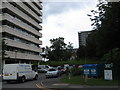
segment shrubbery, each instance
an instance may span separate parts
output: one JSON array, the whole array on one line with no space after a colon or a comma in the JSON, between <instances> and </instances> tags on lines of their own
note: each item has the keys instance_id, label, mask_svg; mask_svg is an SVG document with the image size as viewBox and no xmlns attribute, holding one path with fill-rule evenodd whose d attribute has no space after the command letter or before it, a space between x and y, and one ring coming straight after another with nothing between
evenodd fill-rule
<instances>
[{"instance_id":1,"label":"shrubbery","mask_svg":"<svg viewBox=\"0 0 120 90\"><path fill-rule=\"evenodd\" d=\"M71 71L72 76L74 76L81 75L83 71L82 70L81 68L72 68Z\"/></svg>"}]
</instances>

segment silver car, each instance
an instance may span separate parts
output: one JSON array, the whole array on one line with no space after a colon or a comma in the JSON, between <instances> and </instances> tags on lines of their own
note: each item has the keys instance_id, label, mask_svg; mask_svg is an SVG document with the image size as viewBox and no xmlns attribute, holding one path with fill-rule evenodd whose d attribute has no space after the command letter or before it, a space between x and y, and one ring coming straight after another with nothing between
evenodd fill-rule
<instances>
[{"instance_id":1,"label":"silver car","mask_svg":"<svg viewBox=\"0 0 120 90\"><path fill-rule=\"evenodd\" d=\"M46 74L46 78L55 77L61 76L60 75L58 70L53 68L54 69L49 69Z\"/></svg>"},{"instance_id":2,"label":"silver car","mask_svg":"<svg viewBox=\"0 0 120 90\"><path fill-rule=\"evenodd\" d=\"M48 70L49 69L39 67L38 70L38 72L42 73L46 73Z\"/></svg>"}]
</instances>

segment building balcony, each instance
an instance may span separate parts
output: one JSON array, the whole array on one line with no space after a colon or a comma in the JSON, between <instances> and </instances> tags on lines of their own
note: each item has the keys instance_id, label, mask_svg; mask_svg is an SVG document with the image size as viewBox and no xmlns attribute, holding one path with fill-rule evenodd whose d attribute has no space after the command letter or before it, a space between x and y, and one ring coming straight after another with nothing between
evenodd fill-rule
<instances>
[{"instance_id":1,"label":"building balcony","mask_svg":"<svg viewBox=\"0 0 120 90\"><path fill-rule=\"evenodd\" d=\"M15 2L16 4L16 6L18 6L22 8L22 10L23 8L25 12L29 13L29 15L30 15L39 23L43 22L42 21L39 16L35 13L29 8L24 4L21 2Z\"/></svg>"},{"instance_id":2,"label":"building balcony","mask_svg":"<svg viewBox=\"0 0 120 90\"><path fill-rule=\"evenodd\" d=\"M42 28L41 24L40 26L39 23L36 22L31 18L27 15L17 8L6 2L6 3L3 4L3 8L6 8L10 10L8 11L12 11L8 13L13 13L19 17L25 20L25 22L26 20L28 24L29 23L35 28L38 30L41 30Z\"/></svg>"},{"instance_id":3,"label":"building balcony","mask_svg":"<svg viewBox=\"0 0 120 90\"><path fill-rule=\"evenodd\" d=\"M27 2L27 0L22 0L25 4L34 10L34 12L40 16L42 16L42 12L32 3L31 2Z\"/></svg>"},{"instance_id":4,"label":"building balcony","mask_svg":"<svg viewBox=\"0 0 120 90\"><path fill-rule=\"evenodd\" d=\"M2 14L0 14L0 21L2 21Z\"/></svg>"},{"instance_id":5,"label":"building balcony","mask_svg":"<svg viewBox=\"0 0 120 90\"><path fill-rule=\"evenodd\" d=\"M34 2L41 11L43 7L42 6L40 2L43 2L39 0L38 1L34 0L32 1L34 1L33 4Z\"/></svg>"},{"instance_id":6,"label":"building balcony","mask_svg":"<svg viewBox=\"0 0 120 90\"><path fill-rule=\"evenodd\" d=\"M33 37L31 37L31 36L24 33L24 34L16 30L13 30L15 29L8 27L10 26L5 25L3 26L2 27L2 32L6 32L17 37L19 37L23 39L40 45L42 44L42 41L39 40Z\"/></svg>"},{"instance_id":7,"label":"building balcony","mask_svg":"<svg viewBox=\"0 0 120 90\"><path fill-rule=\"evenodd\" d=\"M41 61L42 60L42 56L37 55L33 55L24 53L14 52L10 51L6 51L6 54L8 54L4 57L9 58L16 59L17 60L18 59L23 60L21 59L26 60L30 60ZM16 55L16 56L15 57L15 55Z\"/></svg>"},{"instance_id":8,"label":"building balcony","mask_svg":"<svg viewBox=\"0 0 120 90\"><path fill-rule=\"evenodd\" d=\"M15 18L11 18L11 16L9 14L5 13L4 14L2 18L0 19L5 20L6 20L17 26L18 26L26 30L27 31L32 33L40 37L42 37L42 34L33 28L26 24L22 22ZM10 23L9 22L9 24L10 24Z\"/></svg>"},{"instance_id":9,"label":"building balcony","mask_svg":"<svg viewBox=\"0 0 120 90\"><path fill-rule=\"evenodd\" d=\"M36 52L42 52L42 49L38 47L32 46L28 44L27 44L17 41L6 38L5 37L5 42L7 46L15 47L18 48L26 50L28 50Z\"/></svg>"}]
</instances>

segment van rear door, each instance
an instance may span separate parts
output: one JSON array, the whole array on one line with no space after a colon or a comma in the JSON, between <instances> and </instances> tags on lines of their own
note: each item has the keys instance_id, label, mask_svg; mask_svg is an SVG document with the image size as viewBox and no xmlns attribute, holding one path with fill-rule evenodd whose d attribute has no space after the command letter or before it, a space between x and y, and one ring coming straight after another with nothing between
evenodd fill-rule
<instances>
[{"instance_id":1,"label":"van rear door","mask_svg":"<svg viewBox=\"0 0 120 90\"><path fill-rule=\"evenodd\" d=\"M13 80L17 79L17 66L15 65L5 65L3 71L3 79L7 79L5 80L9 79L7 80Z\"/></svg>"}]
</instances>

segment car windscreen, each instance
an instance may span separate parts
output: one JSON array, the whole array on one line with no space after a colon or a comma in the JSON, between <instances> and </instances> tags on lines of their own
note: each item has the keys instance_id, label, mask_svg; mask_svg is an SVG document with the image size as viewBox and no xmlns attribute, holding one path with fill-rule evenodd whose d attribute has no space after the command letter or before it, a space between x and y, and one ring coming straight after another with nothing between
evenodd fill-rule
<instances>
[{"instance_id":1,"label":"car windscreen","mask_svg":"<svg viewBox=\"0 0 120 90\"><path fill-rule=\"evenodd\" d=\"M48 71L56 71L56 69L51 69Z\"/></svg>"}]
</instances>

